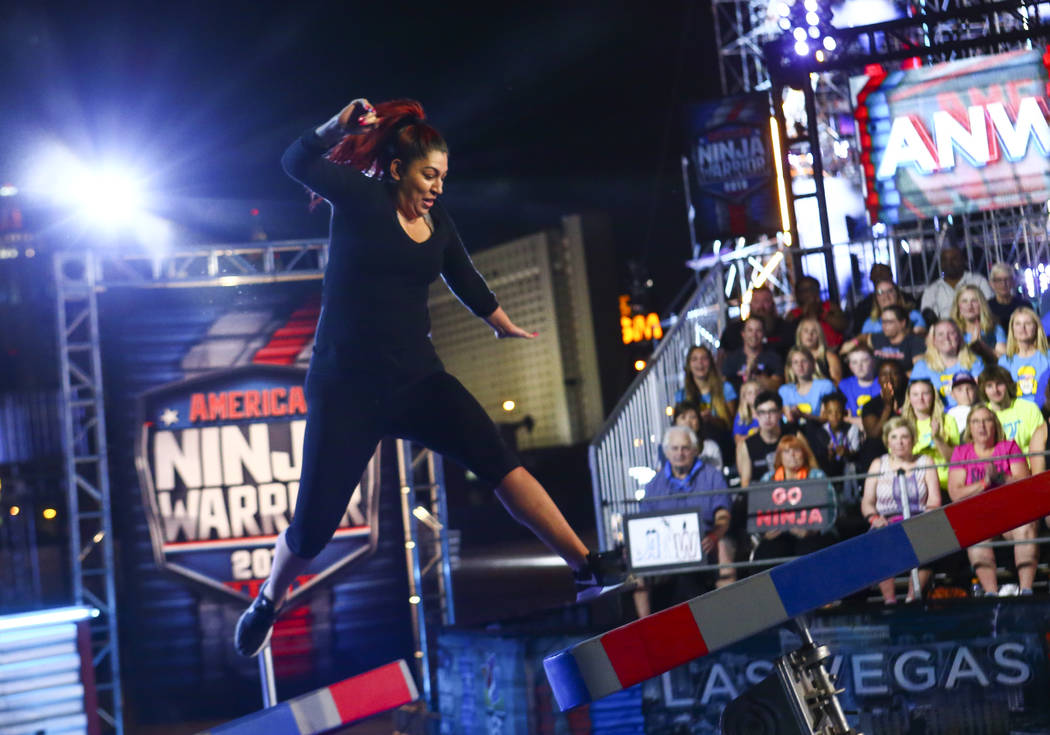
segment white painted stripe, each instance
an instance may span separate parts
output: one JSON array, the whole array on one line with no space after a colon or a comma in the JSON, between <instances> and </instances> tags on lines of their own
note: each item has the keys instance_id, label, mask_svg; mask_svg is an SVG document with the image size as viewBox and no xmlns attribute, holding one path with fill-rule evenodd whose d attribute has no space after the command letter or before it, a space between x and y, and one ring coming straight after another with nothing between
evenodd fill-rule
<instances>
[{"instance_id":1,"label":"white painted stripe","mask_svg":"<svg viewBox=\"0 0 1050 735\"><path fill-rule=\"evenodd\" d=\"M307 735L325 731L337 726L343 724L332 696L326 687L294 699L288 703L291 709L300 733Z\"/></svg>"},{"instance_id":2,"label":"white painted stripe","mask_svg":"<svg viewBox=\"0 0 1050 735\"><path fill-rule=\"evenodd\" d=\"M714 651L782 622L788 617L783 604L768 571L744 579L691 600L688 604L709 651Z\"/></svg>"},{"instance_id":3,"label":"white painted stripe","mask_svg":"<svg viewBox=\"0 0 1050 735\"><path fill-rule=\"evenodd\" d=\"M925 564L960 549L960 544L943 508L938 508L923 513L903 522L903 528L921 564Z\"/></svg>"},{"instance_id":4,"label":"white painted stripe","mask_svg":"<svg viewBox=\"0 0 1050 735\"><path fill-rule=\"evenodd\" d=\"M415 701L419 699L419 693L411 671L408 666L407 662L403 659L398 659L398 664L405 681L405 683L412 701Z\"/></svg>"},{"instance_id":5,"label":"white painted stripe","mask_svg":"<svg viewBox=\"0 0 1050 735\"><path fill-rule=\"evenodd\" d=\"M622 686L603 646L600 638L593 638L584 641L572 647L571 652L576 662L591 698L595 700L621 690Z\"/></svg>"}]
</instances>

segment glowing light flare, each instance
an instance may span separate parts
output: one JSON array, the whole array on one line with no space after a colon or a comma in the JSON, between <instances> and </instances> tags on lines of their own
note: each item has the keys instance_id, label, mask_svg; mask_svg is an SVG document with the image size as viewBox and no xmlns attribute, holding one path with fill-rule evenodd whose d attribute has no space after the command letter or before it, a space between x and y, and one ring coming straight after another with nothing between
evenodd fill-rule
<instances>
[{"instance_id":1,"label":"glowing light flare","mask_svg":"<svg viewBox=\"0 0 1050 735\"><path fill-rule=\"evenodd\" d=\"M822 44L825 49L830 52L835 50L837 47L837 43L833 37L828 36L823 39Z\"/></svg>"},{"instance_id":2,"label":"glowing light flare","mask_svg":"<svg viewBox=\"0 0 1050 735\"><path fill-rule=\"evenodd\" d=\"M805 56L809 54L809 45L803 41L799 41L795 43L794 48L795 51L798 56Z\"/></svg>"},{"instance_id":3,"label":"glowing light flare","mask_svg":"<svg viewBox=\"0 0 1050 735\"><path fill-rule=\"evenodd\" d=\"M645 369L646 365L646 360L639 359L634 362L634 369L639 372Z\"/></svg>"},{"instance_id":4,"label":"glowing light flare","mask_svg":"<svg viewBox=\"0 0 1050 735\"><path fill-rule=\"evenodd\" d=\"M513 411L516 407L515 401L509 399L502 402L502 409L507 412Z\"/></svg>"},{"instance_id":5,"label":"glowing light flare","mask_svg":"<svg viewBox=\"0 0 1050 735\"><path fill-rule=\"evenodd\" d=\"M14 517L19 515L21 511L20 507L16 505L10 506L9 512L10 516Z\"/></svg>"},{"instance_id":6,"label":"glowing light flare","mask_svg":"<svg viewBox=\"0 0 1050 735\"><path fill-rule=\"evenodd\" d=\"M774 163L775 167L781 228L785 232L790 232L790 222L785 180L784 174L779 126L775 116L770 116L770 129Z\"/></svg>"},{"instance_id":7,"label":"glowing light flare","mask_svg":"<svg viewBox=\"0 0 1050 735\"><path fill-rule=\"evenodd\" d=\"M53 520L57 515L57 511L53 508L45 508L42 513L44 519L49 520Z\"/></svg>"},{"instance_id":8,"label":"glowing light flare","mask_svg":"<svg viewBox=\"0 0 1050 735\"><path fill-rule=\"evenodd\" d=\"M796 41L803 42L807 39L807 31L803 28L797 27L791 32Z\"/></svg>"}]
</instances>

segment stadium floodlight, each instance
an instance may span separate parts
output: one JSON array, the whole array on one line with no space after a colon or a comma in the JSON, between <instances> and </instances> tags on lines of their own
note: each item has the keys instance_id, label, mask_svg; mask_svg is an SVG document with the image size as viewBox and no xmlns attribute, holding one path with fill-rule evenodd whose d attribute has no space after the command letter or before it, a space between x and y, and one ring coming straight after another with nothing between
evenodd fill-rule
<instances>
[{"instance_id":1,"label":"stadium floodlight","mask_svg":"<svg viewBox=\"0 0 1050 735\"><path fill-rule=\"evenodd\" d=\"M49 200L56 206L67 211L73 218L85 224L106 229L117 229L133 224L140 213L144 202L144 178L129 167L113 162L93 164L83 160L64 147L54 146L38 155L30 177L32 193L40 197Z\"/></svg>"}]
</instances>

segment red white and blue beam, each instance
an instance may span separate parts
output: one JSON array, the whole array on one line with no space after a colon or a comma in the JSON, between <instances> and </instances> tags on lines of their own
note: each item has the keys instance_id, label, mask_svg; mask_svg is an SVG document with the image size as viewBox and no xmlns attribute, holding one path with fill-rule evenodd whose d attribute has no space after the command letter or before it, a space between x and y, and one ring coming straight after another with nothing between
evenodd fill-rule
<instances>
[{"instance_id":1,"label":"red white and blue beam","mask_svg":"<svg viewBox=\"0 0 1050 735\"><path fill-rule=\"evenodd\" d=\"M197 735L257 735L262 732L274 735L315 735L418 700L418 691L406 662L398 660L367 672L200 733Z\"/></svg>"},{"instance_id":2,"label":"red white and blue beam","mask_svg":"<svg viewBox=\"0 0 1050 735\"><path fill-rule=\"evenodd\" d=\"M544 664L551 687L561 709L567 710L621 690L906 571L930 562L1050 514L1050 473L1041 473L820 550L587 640L546 658Z\"/></svg>"}]
</instances>

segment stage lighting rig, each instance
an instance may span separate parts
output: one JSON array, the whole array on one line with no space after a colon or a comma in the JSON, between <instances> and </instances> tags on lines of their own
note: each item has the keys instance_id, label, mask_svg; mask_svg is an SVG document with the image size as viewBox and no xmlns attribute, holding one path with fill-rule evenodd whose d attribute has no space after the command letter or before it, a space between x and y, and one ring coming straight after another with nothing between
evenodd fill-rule
<instances>
[{"instance_id":1,"label":"stage lighting rig","mask_svg":"<svg viewBox=\"0 0 1050 735\"><path fill-rule=\"evenodd\" d=\"M780 0L776 3L777 23L782 32L780 43L785 65L790 66L791 60L824 62L837 47L831 23L832 14L828 0Z\"/></svg>"}]
</instances>

